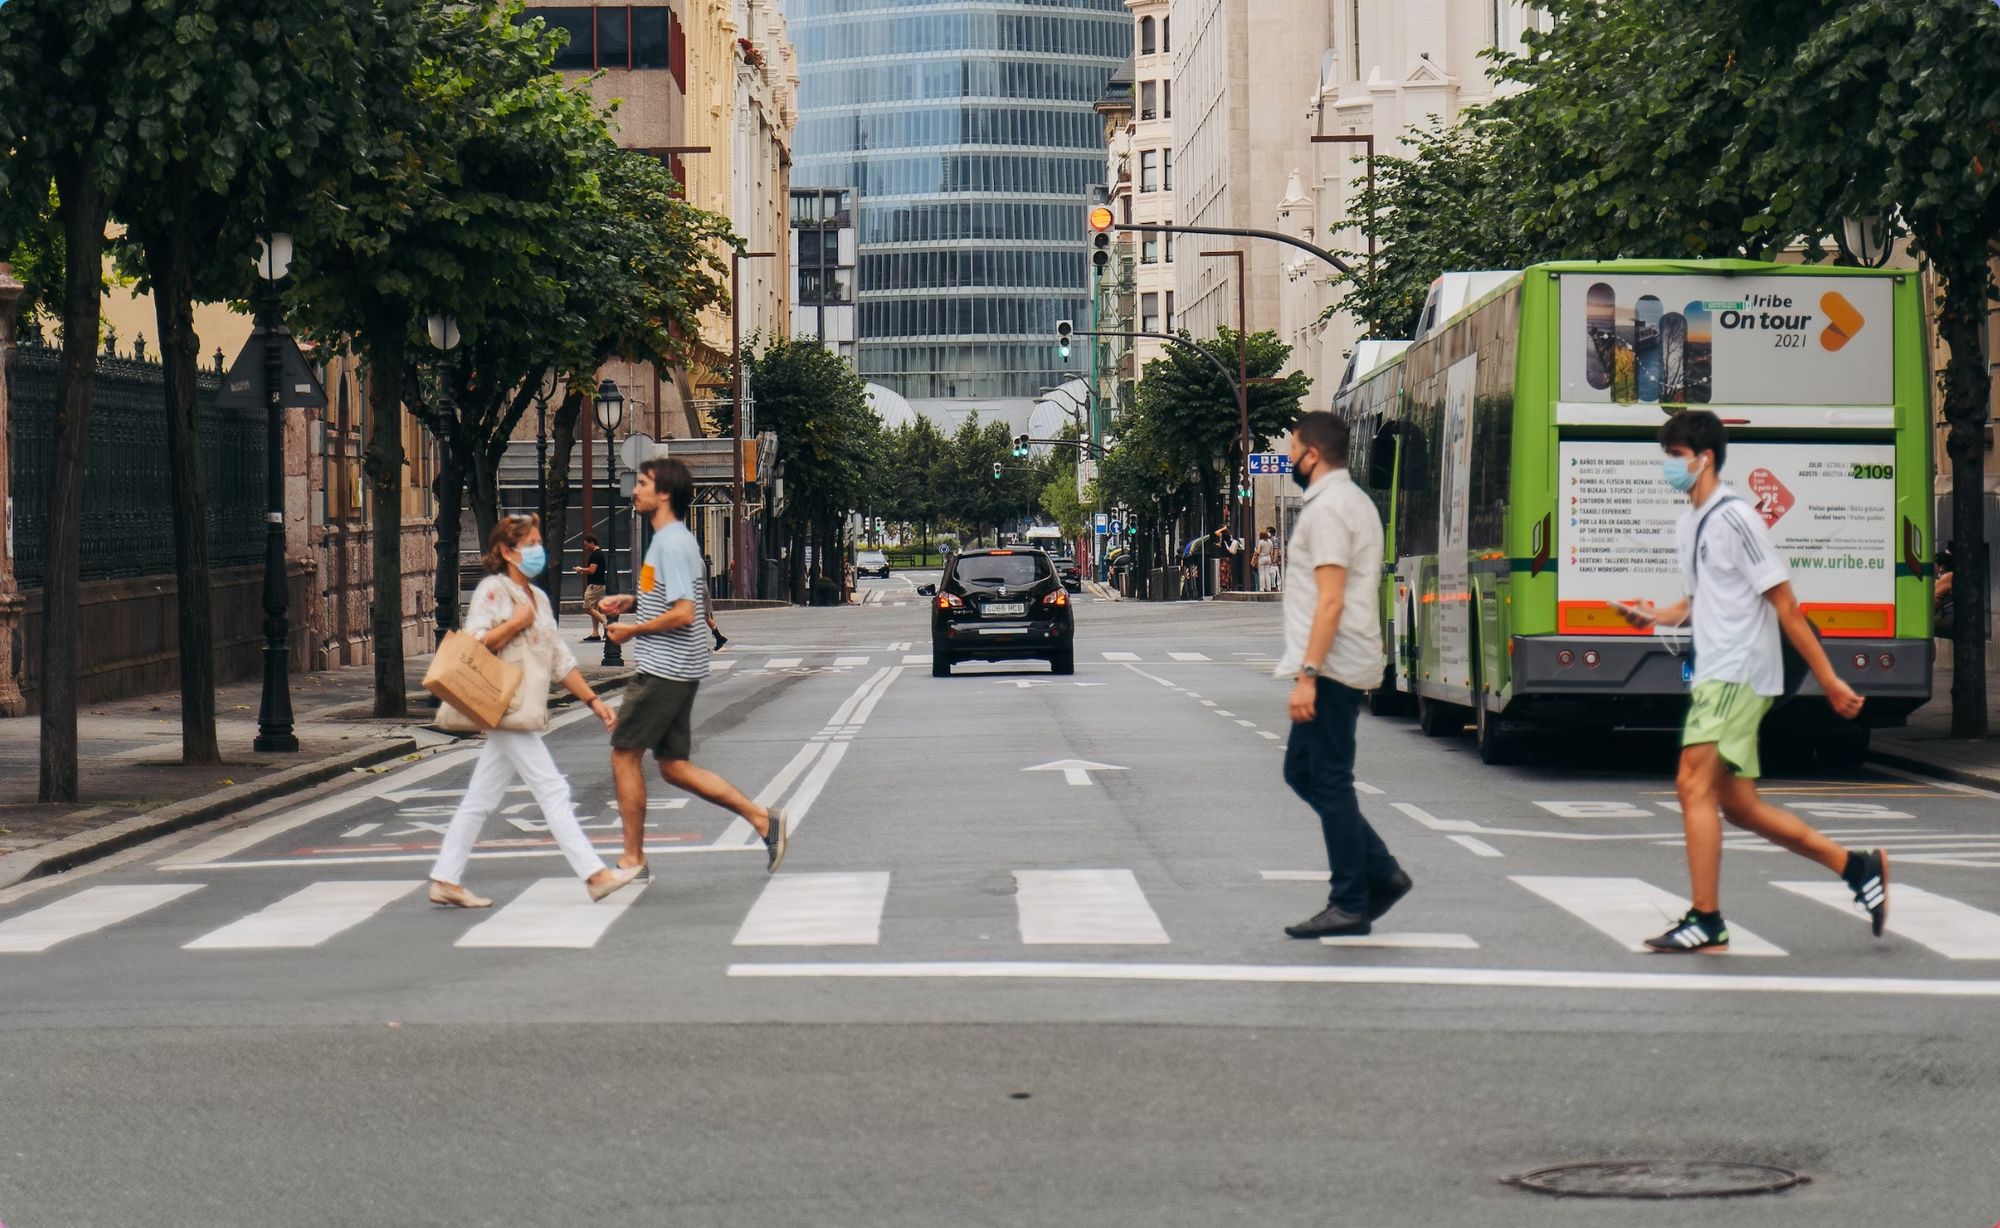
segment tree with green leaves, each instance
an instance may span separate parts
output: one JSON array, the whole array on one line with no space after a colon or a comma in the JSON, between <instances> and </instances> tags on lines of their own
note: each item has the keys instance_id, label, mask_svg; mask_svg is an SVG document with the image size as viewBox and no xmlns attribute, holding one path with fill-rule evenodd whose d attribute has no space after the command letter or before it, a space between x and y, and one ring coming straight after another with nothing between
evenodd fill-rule
<instances>
[{"instance_id":1,"label":"tree with green leaves","mask_svg":"<svg viewBox=\"0 0 2000 1228\"><path fill-rule=\"evenodd\" d=\"M1136 388L1132 416L1147 423L1164 456L1178 472L1194 471L1213 524L1223 522L1225 505L1224 471L1217 470L1217 459L1227 459L1230 473L1242 470L1240 422L1233 379L1238 357L1238 332L1225 327L1214 338L1190 342L1217 360L1213 363L1182 345L1167 345L1163 355L1146 363ZM1312 380L1300 371L1281 376L1292 350L1268 330L1248 337L1248 370L1251 378L1277 379L1275 383L1254 383L1249 387L1248 406L1252 450L1262 449L1287 430L1297 418ZM1233 374L1227 379L1216 362Z\"/></svg>"},{"instance_id":2,"label":"tree with green leaves","mask_svg":"<svg viewBox=\"0 0 2000 1228\"><path fill-rule=\"evenodd\" d=\"M884 433L884 481L877 501L886 518L918 530L920 548L927 550L946 506L938 485L948 441L927 418L921 417Z\"/></svg>"}]
</instances>

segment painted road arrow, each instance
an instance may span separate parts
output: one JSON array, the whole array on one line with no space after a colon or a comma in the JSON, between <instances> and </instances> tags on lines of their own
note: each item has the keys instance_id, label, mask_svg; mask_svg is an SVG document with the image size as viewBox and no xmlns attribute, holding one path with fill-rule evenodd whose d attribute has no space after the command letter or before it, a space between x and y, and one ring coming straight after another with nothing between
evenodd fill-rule
<instances>
[{"instance_id":1,"label":"painted road arrow","mask_svg":"<svg viewBox=\"0 0 2000 1228\"><path fill-rule=\"evenodd\" d=\"M1093 783L1088 773L1095 771L1124 771L1125 767L1074 759L1067 759L1021 769L1028 772L1047 771L1062 771L1068 783L1073 786L1087 786Z\"/></svg>"},{"instance_id":2,"label":"painted road arrow","mask_svg":"<svg viewBox=\"0 0 2000 1228\"><path fill-rule=\"evenodd\" d=\"M1024 689L1041 686L1058 685L1069 685L1079 687L1090 687L1107 685L1100 682L1077 682L1061 683L1042 681L1030 679L997 679L992 681L996 685L1010 685Z\"/></svg>"}]
</instances>

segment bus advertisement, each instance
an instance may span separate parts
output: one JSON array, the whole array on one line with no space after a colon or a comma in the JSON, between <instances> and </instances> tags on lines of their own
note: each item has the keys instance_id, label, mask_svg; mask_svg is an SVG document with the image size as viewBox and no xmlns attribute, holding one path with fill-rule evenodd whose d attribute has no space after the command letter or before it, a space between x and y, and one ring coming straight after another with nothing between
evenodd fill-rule
<instances>
[{"instance_id":1,"label":"bus advertisement","mask_svg":"<svg viewBox=\"0 0 2000 1228\"><path fill-rule=\"evenodd\" d=\"M1673 728L1685 707L1692 652L1685 629L1634 630L1612 602L1673 602L1683 595L1674 526L1687 503L1662 480L1656 432L1666 416L1692 406L1716 412L1731 431L1723 479L1758 510L1789 564L1793 588L1841 675L1869 700L1862 722L1839 722L1819 703L1791 723L1829 767L1858 762L1872 726L1895 725L1929 698L1931 681L1931 441L1918 283L1914 273L1729 261L1551 262L1514 274L1339 391L1335 408L1353 428L1352 471L1380 508L1386 528L1383 615L1390 665L1371 706L1381 714L1413 707L1424 731L1436 737L1473 727L1482 760L1507 761L1530 730Z\"/></svg>"}]
</instances>

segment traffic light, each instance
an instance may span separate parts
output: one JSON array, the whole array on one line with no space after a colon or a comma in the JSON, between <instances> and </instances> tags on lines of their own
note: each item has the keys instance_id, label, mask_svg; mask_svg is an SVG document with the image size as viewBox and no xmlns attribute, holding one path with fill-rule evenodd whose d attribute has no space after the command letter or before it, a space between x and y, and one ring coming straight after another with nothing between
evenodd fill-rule
<instances>
[{"instance_id":1,"label":"traffic light","mask_svg":"<svg viewBox=\"0 0 2000 1228\"><path fill-rule=\"evenodd\" d=\"M1073 329L1073 323L1069 320L1058 320L1056 327L1057 339L1060 359L1066 361L1070 358Z\"/></svg>"},{"instance_id":2,"label":"traffic light","mask_svg":"<svg viewBox=\"0 0 2000 1228\"><path fill-rule=\"evenodd\" d=\"M992 478L997 481L1001 479L1003 471L1003 466L1001 462L995 461L992 467Z\"/></svg>"},{"instance_id":3,"label":"traffic light","mask_svg":"<svg viewBox=\"0 0 2000 1228\"><path fill-rule=\"evenodd\" d=\"M1026 458L1029 454L1029 435L1023 434L1015 437L1013 451L1013 455L1018 458Z\"/></svg>"},{"instance_id":4,"label":"traffic light","mask_svg":"<svg viewBox=\"0 0 2000 1228\"><path fill-rule=\"evenodd\" d=\"M1135 538L1139 532L1136 522L1127 522L1126 529L1127 536Z\"/></svg>"},{"instance_id":5,"label":"traffic light","mask_svg":"<svg viewBox=\"0 0 2000 1228\"><path fill-rule=\"evenodd\" d=\"M1101 273L1109 265L1111 256L1110 249L1111 238L1110 233L1114 223L1114 214L1108 205L1095 205L1088 211L1087 220L1093 243L1092 260L1095 269Z\"/></svg>"}]
</instances>

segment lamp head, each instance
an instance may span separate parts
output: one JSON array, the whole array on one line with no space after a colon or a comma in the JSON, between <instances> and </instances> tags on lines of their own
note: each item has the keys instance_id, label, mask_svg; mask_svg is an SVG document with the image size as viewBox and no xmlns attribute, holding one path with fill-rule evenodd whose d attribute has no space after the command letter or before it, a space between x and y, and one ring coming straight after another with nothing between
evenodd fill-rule
<instances>
[{"instance_id":1,"label":"lamp head","mask_svg":"<svg viewBox=\"0 0 2000 1228\"><path fill-rule=\"evenodd\" d=\"M433 347L441 351L448 351L456 347L460 340L460 331L455 316L442 312L434 312L427 318L427 328L428 338Z\"/></svg>"},{"instance_id":2,"label":"lamp head","mask_svg":"<svg viewBox=\"0 0 2000 1228\"><path fill-rule=\"evenodd\" d=\"M607 378L600 382L594 403L598 423L608 434L616 430L622 419L625 398L613 379Z\"/></svg>"},{"instance_id":3,"label":"lamp head","mask_svg":"<svg viewBox=\"0 0 2000 1228\"><path fill-rule=\"evenodd\" d=\"M259 276L268 283L275 283L283 279L288 273L294 252L292 235L285 232L273 232L259 238L259 251L256 261L256 266Z\"/></svg>"}]
</instances>

